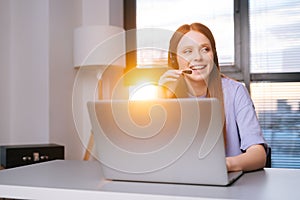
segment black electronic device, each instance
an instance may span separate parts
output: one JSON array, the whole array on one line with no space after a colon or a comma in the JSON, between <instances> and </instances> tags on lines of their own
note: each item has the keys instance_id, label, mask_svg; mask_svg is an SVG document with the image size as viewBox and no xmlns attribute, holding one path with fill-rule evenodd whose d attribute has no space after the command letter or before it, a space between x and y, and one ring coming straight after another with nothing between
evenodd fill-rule
<instances>
[{"instance_id":1,"label":"black electronic device","mask_svg":"<svg viewBox=\"0 0 300 200\"><path fill-rule=\"evenodd\" d=\"M55 144L33 144L29 145L10 145L0 146L0 165L5 169L22 166L37 163L53 160L60 159L64 159L64 146Z\"/></svg>"}]
</instances>

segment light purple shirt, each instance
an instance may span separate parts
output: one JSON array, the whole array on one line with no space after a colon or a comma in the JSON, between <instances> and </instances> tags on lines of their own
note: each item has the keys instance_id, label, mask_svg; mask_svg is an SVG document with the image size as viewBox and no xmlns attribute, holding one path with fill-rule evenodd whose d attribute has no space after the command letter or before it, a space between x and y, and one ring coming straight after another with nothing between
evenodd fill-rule
<instances>
[{"instance_id":1,"label":"light purple shirt","mask_svg":"<svg viewBox=\"0 0 300 200\"><path fill-rule=\"evenodd\" d=\"M236 81L229 78L222 78L222 87L223 91L226 123L226 156L235 156L240 154L244 152L251 146L257 144L264 144L265 148L268 146L262 134L262 132L255 110L253 103L249 94L245 86L241 83ZM195 97L190 94L187 94L184 88L177 89L176 96L185 98L183 97L195 98ZM205 96L201 97L197 97L198 98L205 98Z\"/></svg>"},{"instance_id":2,"label":"light purple shirt","mask_svg":"<svg viewBox=\"0 0 300 200\"><path fill-rule=\"evenodd\" d=\"M222 78L222 86L224 97L224 102L226 122L226 156L235 156L240 154L244 151L251 146L255 144L267 144L263 136L257 117L253 103L247 90L243 84L239 82L232 80L228 78Z\"/></svg>"}]
</instances>

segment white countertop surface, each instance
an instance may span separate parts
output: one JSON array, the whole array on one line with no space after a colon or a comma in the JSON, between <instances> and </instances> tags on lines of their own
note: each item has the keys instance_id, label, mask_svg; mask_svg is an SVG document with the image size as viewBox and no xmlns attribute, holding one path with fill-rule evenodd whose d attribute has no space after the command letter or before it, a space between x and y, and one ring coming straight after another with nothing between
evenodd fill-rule
<instances>
[{"instance_id":1,"label":"white countertop surface","mask_svg":"<svg viewBox=\"0 0 300 200\"><path fill-rule=\"evenodd\" d=\"M100 165L97 161L83 161L57 160L48 162L10 169L0 170L0 197L6 198L27 199L70 199L74 200L79 199L110 199L114 200L120 199L125 200L134 199L152 200L161 199L183 199L187 200L198 199L249 199L254 200L265 199L300 199L300 169L274 169L270 168L249 173L246 173L231 185L226 187L218 186L189 185L177 184L151 183L126 182L116 181L108 181L103 178Z\"/></svg>"}]
</instances>

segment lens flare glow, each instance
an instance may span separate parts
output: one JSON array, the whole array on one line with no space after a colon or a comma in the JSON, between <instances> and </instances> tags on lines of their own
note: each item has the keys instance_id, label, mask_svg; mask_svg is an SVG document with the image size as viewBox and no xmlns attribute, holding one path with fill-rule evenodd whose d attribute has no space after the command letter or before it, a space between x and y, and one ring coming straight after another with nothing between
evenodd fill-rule
<instances>
[{"instance_id":1,"label":"lens flare glow","mask_svg":"<svg viewBox=\"0 0 300 200\"><path fill-rule=\"evenodd\" d=\"M132 100L147 100L154 99L158 98L158 86L157 86L153 84L139 84L141 85L134 86L130 88L130 95L129 99Z\"/></svg>"}]
</instances>

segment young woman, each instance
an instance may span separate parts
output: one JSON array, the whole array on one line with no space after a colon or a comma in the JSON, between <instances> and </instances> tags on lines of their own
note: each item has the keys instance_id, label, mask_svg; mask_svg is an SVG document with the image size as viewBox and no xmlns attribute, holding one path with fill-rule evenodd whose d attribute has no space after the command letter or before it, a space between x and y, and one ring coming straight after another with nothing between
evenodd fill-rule
<instances>
[{"instance_id":1,"label":"young woman","mask_svg":"<svg viewBox=\"0 0 300 200\"><path fill-rule=\"evenodd\" d=\"M225 118L224 131L226 151L226 162L228 171L250 171L263 168L266 162L266 153L265 149L267 145L263 137L261 130L252 101L246 89L242 84L227 77L221 74L218 59L214 37L210 30L205 25L198 23L194 23L189 25L184 25L178 28L172 37L170 43L168 57L168 63L171 68L160 77L159 84L164 88L164 96L169 98L173 97L180 98L198 98L213 97L220 100L222 107L222 113Z\"/></svg>"}]
</instances>

